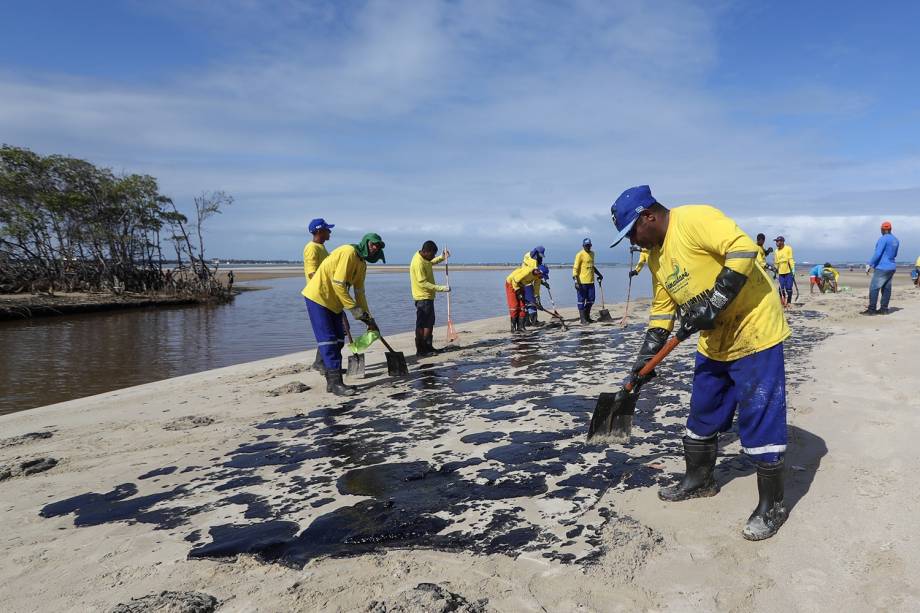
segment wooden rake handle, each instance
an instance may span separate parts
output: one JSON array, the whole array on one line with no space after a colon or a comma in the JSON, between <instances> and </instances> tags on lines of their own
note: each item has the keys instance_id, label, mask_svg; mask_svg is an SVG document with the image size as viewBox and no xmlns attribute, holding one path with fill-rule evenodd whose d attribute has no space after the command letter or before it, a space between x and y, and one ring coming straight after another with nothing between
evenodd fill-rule
<instances>
[{"instance_id":1,"label":"wooden rake handle","mask_svg":"<svg viewBox=\"0 0 920 613\"><path fill-rule=\"evenodd\" d=\"M681 341L677 336L672 336L666 343L640 370L637 374L637 379L648 375L673 351ZM634 387L632 382L628 382L624 388L629 393Z\"/></svg>"}]
</instances>

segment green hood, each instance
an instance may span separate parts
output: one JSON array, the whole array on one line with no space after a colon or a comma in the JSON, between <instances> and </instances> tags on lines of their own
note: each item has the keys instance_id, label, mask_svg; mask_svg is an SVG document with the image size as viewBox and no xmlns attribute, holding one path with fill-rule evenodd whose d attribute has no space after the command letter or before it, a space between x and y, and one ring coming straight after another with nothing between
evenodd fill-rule
<instances>
[{"instance_id":1,"label":"green hood","mask_svg":"<svg viewBox=\"0 0 920 613\"><path fill-rule=\"evenodd\" d=\"M366 261L373 263L379 259L386 263L384 252L385 244L379 234L373 233L369 233L364 235L360 242L360 243L352 245L361 257ZM369 243L376 243L380 245L380 249L378 252L376 257L371 258L369 251Z\"/></svg>"}]
</instances>

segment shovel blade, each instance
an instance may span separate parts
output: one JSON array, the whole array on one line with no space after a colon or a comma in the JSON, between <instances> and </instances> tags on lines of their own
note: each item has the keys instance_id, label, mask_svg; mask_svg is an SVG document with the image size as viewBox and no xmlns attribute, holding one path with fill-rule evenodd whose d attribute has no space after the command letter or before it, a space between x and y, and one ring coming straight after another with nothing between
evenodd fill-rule
<instances>
[{"instance_id":1,"label":"shovel blade","mask_svg":"<svg viewBox=\"0 0 920 613\"><path fill-rule=\"evenodd\" d=\"M385 357L387 362L388 374L391 376L405 376L409 374L408 368L404 354L401 352L386 352Z\"/></svg>"},{"instance_id":2,"label":"shovel blade","mask_svg":"<svg viewBox=\"0 0 920 613\"><path fill-rule=\"evenodd\" d=\"M599 312L599 321L612 321L613 319L608 309L601 309Z\"/></svg>"},{"instance_id":3,"label":"shovel blade","mask_svg":"<svg viewBox=\"0 0 920 613\"><path fill-rule=\"evenodd\" d=\"M629 392L623 389L615 393L600 393L589 427L587 442L599 444L626 443L630 439L635 408L638 397L637 392Z\"/></svg>"},{"instance_id":4,"label":"shovel blade","mask_svg":"<svg viewBox=\"0 0 920 613\"><path fill-rule=\"evenodd\" d=\"M355 378L365 378L365 357L363 354L349 355L348 357L347 376Z\"/></svg>"}]
</instances>

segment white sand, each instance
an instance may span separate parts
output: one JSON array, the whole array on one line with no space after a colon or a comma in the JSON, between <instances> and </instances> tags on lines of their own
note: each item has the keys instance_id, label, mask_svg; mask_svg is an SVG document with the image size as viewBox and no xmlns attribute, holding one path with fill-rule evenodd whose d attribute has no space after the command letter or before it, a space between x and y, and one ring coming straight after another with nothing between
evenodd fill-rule
<instances>
[{"instance_id":1,"label":"white sand","mask_svg":"<svg viewBox=\"0 0 920 613\"><path fill-rule=\"evenodd\" d=\"M914 442L920 423L915 375L918 292L898 287L893 305L902 309L887 317L860 317L864 292L808 297L806 284L801 300L807 305L789 316L803 339L822 329L829 338L788 352L790 445L787 493L793 508L788 522L774 539L756 544L741 539L740 530L756 501L755 479L738 455L738 442L727 434L718 474L723 491L713 498L670 505L657 500L655 485L627 486L617 478L608 490L581 490L577 501L543 495L471 505L450 528L477 534L501 509L511 509L554 541L515 555L414 549L384 549L355 557L314 559L301 569L263 562L250 554L218 560L186 559L192 546L210 542L208 527L231 523L259 523L243 517L246 506L213 503L238 492L287 497L295 503L283 517L306 529L315 518L365 499L327 489L335 500L316 509L291 488L291 478L328 474L337 478L350 467L331 468L327 458L305 460L289 473L276 473L276 465L253 469L265 482L220 493L214 489L216 470L238 446L264 440L308 448L317 442L310 424L302 432L259 429L255 426L328 407L327 426L343 428L332 439L368 436L354 410L336 413L341 401L324 393L315 372L290 372L290 365L312 362L312 351L201 373L0 417L0 439L52 429L53 437L0 448L0 465L50 455L61 462L48 472L0 481L0 543L0 601L4 611L102 611L129 599L164 590L198 590L218 597L222 611L353 611L423 582L438 583L472 601L484 598L497 611L726 610L736 611L917 610L920 596L916 578L920 560L914 518L920 499L913 477L920 461ZM513 378L515 383L472 392L469 398L498 401L494 410L521 411L521 419L492 421L485 412L464 412L443 404L421 409L408 406L430 394L420 378L405 383L387 379L378 347L368 357L374 386L361 394L373 404L389 403L379 414L425 417L392 447L395 462L482 457L497 444L473 445L459 441L469 433L558 432L583 426L585 414L533 407L534 399L564 389L569 403L592 405L597 393L618 386L643 329L641 308L626 341L615 347L598 344L614 328L539 332L541 346L532 351L524 341L485 344L424 362L434 365L481 363L489 376ZM105 493L126 482L137 485L139 497L198 485L187 494L149 509L188 506L183 524L158 531L153 523L116 520L75 528L73 514L44 518L38 515L44 505L90 492ZM656 383L655 423L676 431L685 416L691 347L682 347ZM638 423L628 457L635 458L636 475L681 472L676 435L659 443ZM461 345L507 338L504 318L462 325ZM580 431L559 444L584 453L586 464L546 478L551 488L602 460L605 449L582 449ZM594 562L564 564L542 556L548 551L598 556ZM163 429L166 424L187 416L210 417L214 423L188 429ZM313 387L308 392L270 397L265 393L295 380ZM596 529L597 540L564 535L573 524ZM552 381L533 378L527 373L553 360ZM495 463L490 461L458 471L466 480ZM140 480L141 474L166 467L178 467L172 474ZM411 337L392 338L393 344L409 353ZM556 357L548 347L566 345L567 357ZM807 319L805 308L827 314L823 319ZM501 399L515 391L524 396L501 406ZM437 437L415 435L442 427ZM184 538L198 530L197 544ZM595 354L596 360L571 357Z\"/></svg>"}]
</instances>

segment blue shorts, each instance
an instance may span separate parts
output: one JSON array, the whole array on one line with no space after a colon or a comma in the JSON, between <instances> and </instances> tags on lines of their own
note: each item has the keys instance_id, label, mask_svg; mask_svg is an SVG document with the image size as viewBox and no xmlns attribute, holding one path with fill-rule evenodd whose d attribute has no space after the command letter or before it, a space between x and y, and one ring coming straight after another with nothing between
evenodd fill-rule
<instances>
[{"instance_id":1,"label":"blue shorts","mask_svg":"<svg viewBox=\"0 0 920 613\"><path fill-rule=\"evenodd\" d=\"M738 428L743 452L757 461L777 462L785 452L787 443L785 381L783 343L737 360L726 362L712 360L697 352L686 436L696 439L706 439L730 429L736 410L738 415Z\"/></svg>"},{"instance_id":2,"label":"blue shorts","mask_svg":"<svg viewBox=\"0 0 920 613\"><path fill-rule=\"evenodd\" d=\"M345 335L343 317L342 313L337 314L325 307L305 297L305 302L314 334L320 354L327 369L337 371L341 368L342 362L341 351L344 346L344 339Z\"/></svg>"},{"instance_id":3,"label":"blue shorts","mask_svg":"<svg viewBox=\"0 0 920 613\"><path fill-rule=\"evenodd\" d=\"M587 308L591 308L595 301L595 285L592 283L588 284L584 283L577 287L581 289L577 289L578 307L579 310L583 310Z\"/></svg>"},{"instance_id":4,"label":"blue shorts","mask_svg":"<svg viewBox=\"0 0 920 613\"><path fill-rule=\"evenodd\" d=\"M793 290L794 282L794 277L792 273L788 273L784 274L780 274L778 277L779 283L780 288L790 294Z\"/></svg>"}]
</instances>

